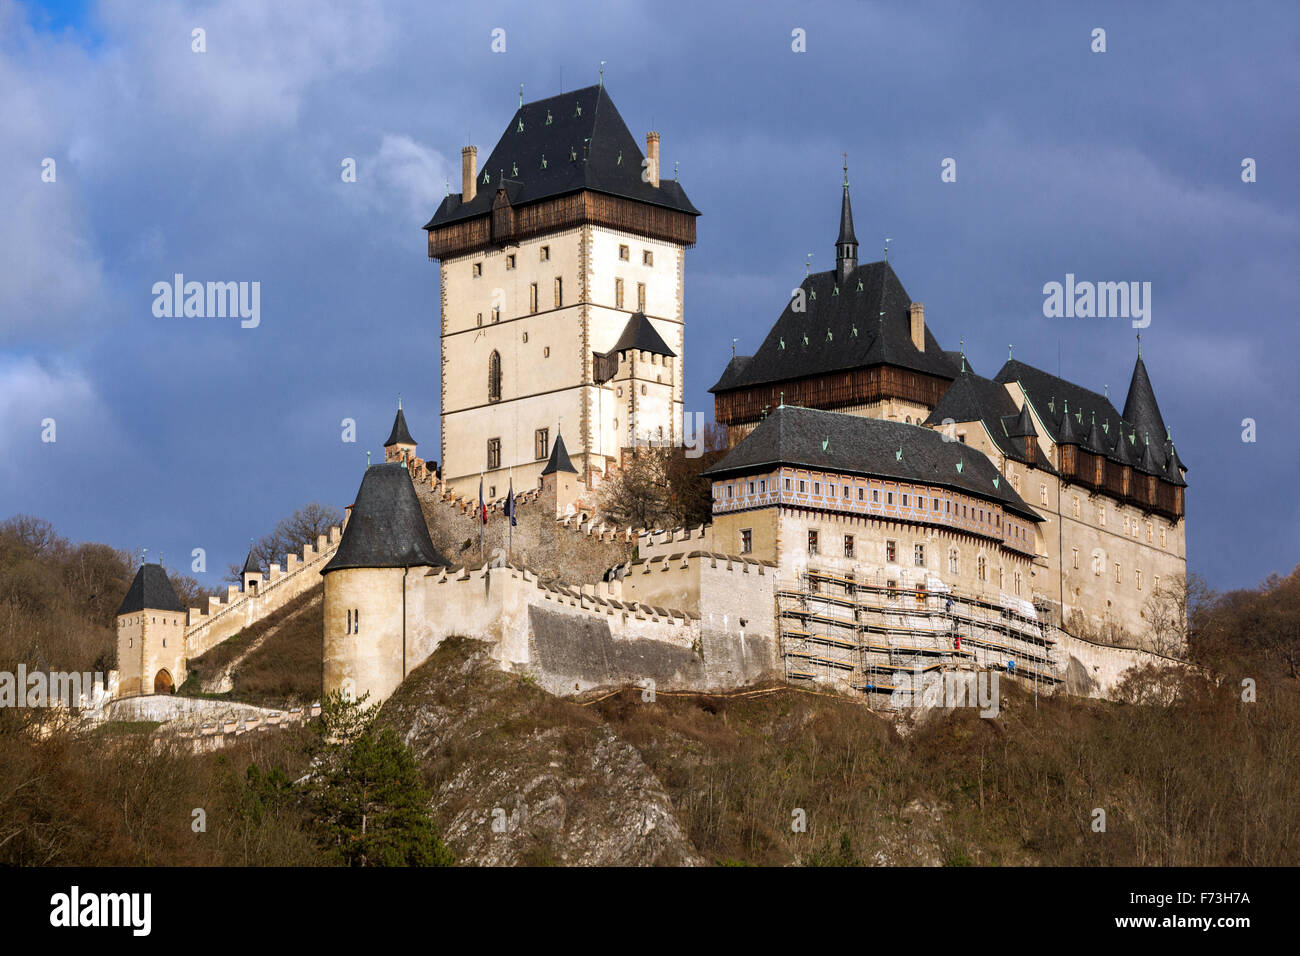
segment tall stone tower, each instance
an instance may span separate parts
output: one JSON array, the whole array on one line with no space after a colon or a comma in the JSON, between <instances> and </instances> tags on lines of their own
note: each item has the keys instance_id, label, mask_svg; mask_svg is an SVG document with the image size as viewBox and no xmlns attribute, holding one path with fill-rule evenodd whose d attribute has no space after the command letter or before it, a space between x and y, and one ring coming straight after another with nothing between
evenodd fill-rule
<instances>
[{"instance_id":1,"label":"tall stone tower","mask_svg":"<svg viewBox=\"0 0 1300 956\"><path fill-rule=\"evenodd\" d=\"M684 254L695 241L697 212L676 180L659 176L659 133L647 133L645 156L601 85L521 105L481 169L476 146L462 150L462 192L448 195L427 225L429 256L441 262L442 475L456 491L475 493L480 474L488 497L503 496L512 475L517 489L537 486L561 425L569 438L569 454L584 484L618 458L621 447L647 440L681 442L684 389Z\"/></svg>"},{"instance_id":2,"label":"tall stone tower","mask_svg":"<svg viewBox=\"0 0 1300 956\"><path fill-rule=\"evenodd\" d=\"M119 680L119 696L158 693L170 693L186 679L186 661L184 635L187 613L177 596L161 564L142 564L137 573L117 613L117 641Z\"/></svg>"}]
</instances>

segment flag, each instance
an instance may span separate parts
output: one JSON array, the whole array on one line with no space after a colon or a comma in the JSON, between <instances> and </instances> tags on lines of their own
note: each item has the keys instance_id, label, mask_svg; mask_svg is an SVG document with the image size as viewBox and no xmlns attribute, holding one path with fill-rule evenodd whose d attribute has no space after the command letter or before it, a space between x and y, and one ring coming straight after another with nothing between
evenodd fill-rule
<instances>
[{"instance_id":1,"label":"flag","mask_svg":"<svg viewBox=\"0 0 1300 956\"><path fill-rule=\"evenodd\" d=\"M479 497L479 506L481 521L483 524L487 524L487 514L486 505L483 493L483 478L481 474L480 480Z\"/></svg>"},{"instance_id":2,"label":"flag","mask_svg":"<svg viewBox=\"0 0 1300 956\"><path fill-rule=\"evenodd\" d=\"M515 500L513 494L513 481L511 477L510 486L507 499L505 505L505 513L509 518L511 527L518 525L515 511Z\"/></svg>"}]
</instances>

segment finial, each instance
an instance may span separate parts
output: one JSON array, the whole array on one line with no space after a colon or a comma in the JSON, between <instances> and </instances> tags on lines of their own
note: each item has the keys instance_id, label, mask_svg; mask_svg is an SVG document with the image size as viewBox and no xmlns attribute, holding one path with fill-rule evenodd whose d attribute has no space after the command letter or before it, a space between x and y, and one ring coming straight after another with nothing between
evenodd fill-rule
<instances>
[{"instance_id":1,"label":"finial","mask_svg":"<svg viewBox=\"0 0 1300 956\"><path fill-rule=\"evenodd\" d=\"M964 339L959 340L961 359L961 371L963 374L966 370L964 350Z\"/></svg>"},{"instance_id":2,"label":"finial","mask_svg":"<svg viewBox=\"0 0 1300 956\"><path fill-rule=\"evenodd\" d=\"M849 187L849 182L847 176L847 152L842 153L844 164L844 181L843 183L844 187Z\"/></svg>"},{"instance_id":3,"label":"finial","mask_svg":"<svg viewBox=\"0 0 1300 956\"><path fill-rule=\"evenodd\" d=\"M604 74L603 67L607 61L602 60L600 63L600 86L603 90L603 76Z\"/></svg>"},{"instance_id":4,"label":"finial","mask_svg":"<svg viewBox=\"0 0 1300 956\"><path fill-rule=\"evenodd\" d=\"M811 265L811 260L813 253L809 252L806 258L806 275L810 275Z\"/></svg>"},{"instance_id":5,"label":"finial","mask_svg":"<svg viewBox=\"0 0 1300 956\"><path fill-rule=\"evenodd\" d=\"M884 259L887 263L888 253L888 244L893 240L890 238L885 238L884 243Z\"/></svg>"},{"instance_id":6,"label":"finial","mask_svg":"<svg viewBox=\"0 0 1300 956\"><path fill-rule=\"evenodd\" d=\"M1137 333L1137 338L1138 358L1141 359L1141 332Z\"/></svg>"},{"instance_id":7,"label":"finial","mask_svg":"<svg viewBox=\"0 0 1300 956\"><path fill-rule=\"evenodd\" d=\"M784 393L782 390L780 393L780 403L779 408L784 408Z\"/></svg>"},{"instance_id":8,"label":"finial","mask_svg":"<svg viewBox=\"0 0 1300 956\"><path fill-rule=\"evenodd\" d=\"M367 467L369 467L371 463L371 453L368 449L366 453L367 459Z\"/></svg>"},{"instance_id":9,"label":"finial","mask_svg":"<svg viewBox=\"0 0 1300 956\"><path fill-rule=\"evenodd\" d=\"M522 107L523 103L524 86L521 82L519 89L519 106Z\"/></svg>"},{"instance_id":10,"label":"finial","mask_svg":"<svg viewBox=\"0 0 1300 956\"><path fill-rule=\"evenodd\" d=\"M676 181L678 177L678 161L674 160L674 181Z\"/></svg>"},{"instance_id":11,"label":"finial","mask_svg":"<svg viewBox=\"0 0 1300 956\"><path fill-rule=\"evenodd\" d=\"M401 394L399 391L398 396L398 410L401 411L402 409L402 403Z\"/></svg>"},{"instance_id":12,"label":"finial","mask_svg":"<svg viewBox=\"0 0 1300 956\"><path fill-rule=\"evenodd\" d=\"M1009 342L1008 349L1008 361L1012 361L1013 349L1013 344Z\"/></svg>"},{"instance_id":13,"label":"finial","mask_svg":"<svg viewBox=\"0 0 1300 956\"><path fill-rule=\"evenodd\" d=\"M1106 398L1108 399L1108 384L1104 385L1104 393Z\"/></svg>"},{"instance_id":14,"label":"finial","mask_svg":"<svg viewBox=\"0 0 1300 956\"><path fill-rule=\"evenodd\" d=\"M141 548L141 564L143 565L146 564L148 548Z\"/></svg>"},{"instance_id":15,"label":"finial","mask_svg":"<svg viewBox=\"0 0 1300 956\"><path fill-rule=\"evenodd\" d=\"M738 340L737 338L733 337L731 341L732 357L734 358L736 354L736 344Z\"/></svg>"}]
</instances>

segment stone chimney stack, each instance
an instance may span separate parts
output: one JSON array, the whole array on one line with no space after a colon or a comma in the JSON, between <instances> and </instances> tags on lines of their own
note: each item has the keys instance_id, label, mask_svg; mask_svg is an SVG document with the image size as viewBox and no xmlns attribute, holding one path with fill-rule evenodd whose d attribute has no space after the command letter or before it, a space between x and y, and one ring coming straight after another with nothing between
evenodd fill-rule
<instances>
[{"instance_id":1,"label":"stone chimney stack","mask_svg":"<svg viewBox=\"0 0 1300 956\"><path fill-rule=\"evenodd\" d=\"M646 171L649 177L648 182L657 189L660 184L660 134L654 130L646 133L646 157L649 161Z\"/></svg>"},{"instance_id":2,"label":"stone chimney stack","mask_svg":"<svg viewBox=\"0 0 1300 956\"><path fill-rule=\"evenodd\" d=\"M462 148L462 202L469 202L475 198L477 190L477 147L472 145Z\"/></svg>"},{"instance_id":3,"label":"stone chimney stack","mask_svg":"<svg viewBox=\"0 0 1300 956\"><path fill-rule=\"evenodd\" d=\"M925 347L925 329L924 306L921 302L912 302L909 309L910 333L913 344L918 350L923 352Z\"/></svg>"}]
</instances>

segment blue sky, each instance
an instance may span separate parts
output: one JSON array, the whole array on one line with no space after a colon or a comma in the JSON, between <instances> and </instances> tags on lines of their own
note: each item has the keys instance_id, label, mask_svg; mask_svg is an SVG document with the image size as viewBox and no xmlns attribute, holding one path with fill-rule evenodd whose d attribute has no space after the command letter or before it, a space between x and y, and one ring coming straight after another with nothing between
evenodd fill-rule
<instances>
[{"instance_id":1,"label":"blue sky","mask_svg":"<svg viewBox=\"0 0 1300 956\"><path fill-rule=\"evenodd\" d=\"M843 151L849 154L857 235L866 261L891 237L890 260L944 348L965 347L976 372L995 374L1013 342L1019 359L1109 393L1121 409L1137 347L1128 320L1044 318L1042 285L1065 278L1152 282L1152 319L1142 351L1189 476L1189 564L1219 588L1248 585L1300 562L1299 454L1294 436L1300 220L1294 158L1300 153L1300 9L1291 3L1058 5L1006 3L459 4L214 0L204 3L0 3L0 514L38 513L69 537L161 552L184 571L192 548L205 548L212 582L279 518L312 499L345 506L359 484L367 448L381 456L399 391L424 454L438 448L438 274L420 228L459 173L458 153L469 135L485 156L514 112L521 82L528 100L596 82L601 59L612 99L639 140L652 123L702 219L686 268L688 407L711 414L710 387L728 359L733 335L742 353L757 347L805 270L832 267ZM154 318L152 284L180 272L193 279L261 282L261 326L242 330L237 320ZM339 440L344 417L358 422L357 444ZM358 182L340 181L342 158L357 160ZM944 158L957 160L957 182L940 182ZM1095 27L1106 29L1106 53L1090 52ZM1256 160L1258 181L1242 183L1243 158ZM206 53L191 52L193 28L206 30ZM1242 419L1256 420L1257 441L1242 442ZM806 53L791 51L793 29L806 30ZM506 30L506 53L489 49L496 27ZM56 420L56 442L41 441L44 418ZM56 182L40 179L45 157L55 160Z\"/></svg>"}]
</instances>

